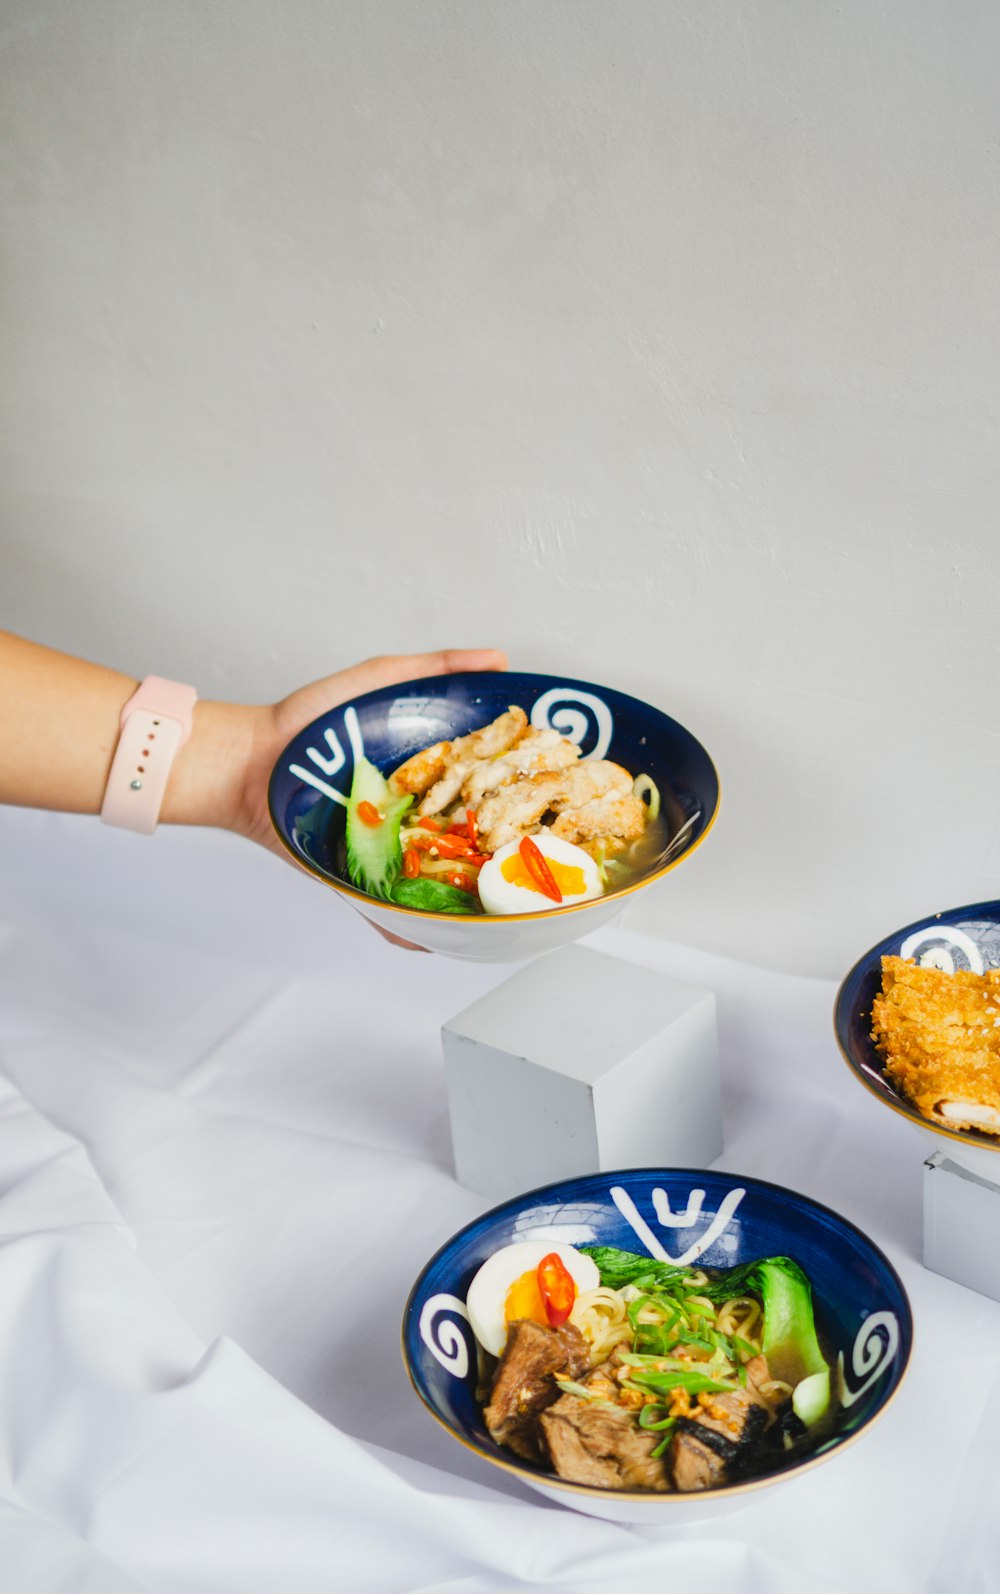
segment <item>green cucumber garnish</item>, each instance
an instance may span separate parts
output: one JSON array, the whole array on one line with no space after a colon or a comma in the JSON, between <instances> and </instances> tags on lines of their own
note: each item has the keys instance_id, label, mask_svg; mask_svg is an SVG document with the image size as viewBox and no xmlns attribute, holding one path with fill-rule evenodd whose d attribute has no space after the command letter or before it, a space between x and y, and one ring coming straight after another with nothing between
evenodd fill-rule
<instances>
[{"instance_id":1,"label":"green cucumber garnish","mask_svg":"<svg viewBox=\"0 0 1000 1594\"><path fill-rule=\"evenodd\" d=\"M348 871L353 884L372 896L389 900L401 873L402 856L399 835L402 818L414 801L412 795L396 796L380 772L368 759L361 757L356 761L347 809L346 840ZM369 824L359 817L358 810L363 805L369 805L379 816L377 823Z\"/></svg>"}]
</instances>

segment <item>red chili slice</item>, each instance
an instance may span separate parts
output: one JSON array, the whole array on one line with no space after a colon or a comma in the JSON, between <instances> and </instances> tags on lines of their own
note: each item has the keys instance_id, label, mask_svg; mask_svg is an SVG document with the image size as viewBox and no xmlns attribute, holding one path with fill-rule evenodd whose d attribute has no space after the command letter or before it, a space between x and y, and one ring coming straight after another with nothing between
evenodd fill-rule
<instances>
[{"instance_id":1,"label":"red chili slice","mask_svg":"<svg viewBox=\"0 0 1000 1594\"><path fill-rule=\"evenodd\" d=\"M539 1289L550 1326L554 1328L559 1326L569 1318L576 1296L576 1288L573 1278L558 1253L553 1252L545 1256L538 1265L537 1274Z\"/></svg>"},{"instance_id":2,"label":"red chili slice","mask_svg":"<svg viewBox=\"0 0 1000 1594\"><path fill-rule=\"evenodd\" d=\"M419 852L413 848L407 848L403 855L403 872L405 877L411 879L419 877L421 870L421 864Z\"/></svg>"},{"instance_id":3,"label":"red chili slice","mask_svg":"<svg viewBox=\"0 0 1000 1594\"><path fill-rule=\"evenodd\" d=\"M358 818L366 825L373 828L381 824L382 817L375 805L368 801L363 801L358 804L357 811Z\"/></svg>"},{"instance_id":4,"label":"red chili slice","mask_svg":"<svg viewBox=\"0 0 1000 1594\"><path fill-rule=\"evenodd\" d=\"M446 874L444 878L448 883L457 888L467 892L472 893L476 891L476 884L469 876L458 871L454 871Z\"/></svg>"},{"instance_id":5,"label":"red chili slice","mask_svg":"<svg viewBox=\"0 0 1000 1594\"><path fill-rule=\"evenodd\" d=\"M422 817L417 821L420 827L437 834L441 832L444 827L442 823L432 816Z\"/></svg>"},{"instance_id":6,"label":"red chili slice","mask_svg":"<svg viewBox=\"0 0 1000 1594\"><path fill-rule=\"evenodd\" d=\"M469 846L468 838L455 835L445 835L437 838L437 843L441 857L454 858L472 856L474 851Z\"/></svg>"},{"instance_id":7,"label":"red chili slice","mask_svg":"<svg viewBox=\"0 0 1000 1594\"><path fill-rule=\"evenodd\" d=\"M468 834L473 846L479 851L480 845L477 825L474 810L470 807L466 807L466 819Z\"/></svg>"},{"instance_id":8,"label":"red chili slice","mask_svg":"<svg viewBox=\"0 0 1000 1594\"><path fill-rule=\"evenodd\" d=\"M409 845L418 850L431 852L442 858L449 859L471 859L477 857L470 847L467 838L449 835L432 835L422 836L414 833L409 839Z\"/></svg>"},{"instance_id":9,"label":"red chili slice","mask_svg":"<svg viewBox=\"0 0 1000 1594\"><path fill-rule=\"evenodd\" d=\"M563 895L541 851L530 836L524 836L519 845L519 852L528 872L543 893L556 903L563 902Z\"/></svg>"}]
</instances>

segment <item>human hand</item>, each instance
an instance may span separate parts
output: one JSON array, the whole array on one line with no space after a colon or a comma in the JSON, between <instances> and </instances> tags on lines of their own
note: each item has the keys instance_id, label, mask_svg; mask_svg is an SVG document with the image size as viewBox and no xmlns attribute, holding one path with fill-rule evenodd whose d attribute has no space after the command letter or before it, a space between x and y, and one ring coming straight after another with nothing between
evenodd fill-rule
<instances>
[{"instance_id":1,"label":"human hand","mask_svg":"<svg viewBox=\"0 0 1000 1594\"><path fill-rule=\"evenodd\" d=\"M332 707L379 688L426 676L478 670L505 670L507 656L496 650L446 650L432 654L376 657L309 684L275 704L244 711L242 755L235 758L218 822L291 861L275 834L267 808L267 789L272 768L283 750L298 731ZM417 950L412 943L379 928L379 933L393 944Z\"/></svg>"},{"instance_id":2,"label":"human hand","mask_svg":"<svg viewBox=\"0 0 1000 1594\"><path fill-rule=\"evenodd\" d=\"M287 856L272 827L267 807L267 788L272 769L284 748L296 733L327 710L373 690L422 677L470 671L506 669L506 656L498 650L446 650L429 654L376 657L309 684L275 704L249 711L254 717L246 723L247 736L242 766L235 766L221 823L282 856Z\"/></svg>"}]
</instances>

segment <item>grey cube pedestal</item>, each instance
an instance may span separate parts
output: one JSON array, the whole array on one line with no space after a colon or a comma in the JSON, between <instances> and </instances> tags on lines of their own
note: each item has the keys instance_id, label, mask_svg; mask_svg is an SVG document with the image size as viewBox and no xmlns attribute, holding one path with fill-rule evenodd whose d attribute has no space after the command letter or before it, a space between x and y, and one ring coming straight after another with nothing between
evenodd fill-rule
<instances>
[{"instance_id":1,"label":"grey cube pedestal","mask_svg":"<svg viewBox=\"0 0 1000 1594\"><path fill-rule=\"evenodd\" d=\"M937 1151L924 1162L924 1263L927 1268L995 1300L1000 1300L1000 1186Z\"/></svg>"},{"instance_id":2,"label":"grey cube pedestal","mask_svg":"<svg viewBox=\"0 0 1000 1594\"><path fill-rule=\"evenodd\" d=\"M722 1151L722 1121L715 1000L713 994L574 944L535 961L449 1021L441 1030L456 1176L463 1187L499 1200L545 1183L604 1169L650 1166L705 1167Z\"/></svg>"}]
</instances>

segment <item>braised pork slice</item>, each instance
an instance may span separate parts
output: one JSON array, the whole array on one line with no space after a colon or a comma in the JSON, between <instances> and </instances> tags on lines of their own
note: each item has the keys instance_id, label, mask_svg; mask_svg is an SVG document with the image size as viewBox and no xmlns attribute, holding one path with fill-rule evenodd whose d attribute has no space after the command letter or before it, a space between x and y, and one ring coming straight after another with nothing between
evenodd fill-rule
<instances>
[{"instance_id":1,"label":"braised pork slice","mask_svg":"<svg viewBox=\"0 0 1000 1594\"><path fill-rule=\"evenodd\" d=\"M680 1417L667 1459L674 1486L679 1492L694 1492L725 1484L752 1466L755 1453L770 1419L768 1410L756 1392L756 1380L750 1372L752 1364L748 1364L748 1386L717 1395L703 1396L692 1415ZM766 1362L755 1357L756 1371L766 1375Z\"/></svg>"},{"instance_id":2,"label":"braised pork slice","mask_svg":"<svg viewBox=\"0 0 1000 1594\"><path fill-rule=\"evenodd\" d=\"M576 1328L567 1323L555 1329L522 1318L509 1324L506 1346L496 1372L490 1403L483 1412L487 1427L493 1439L528 1460L539 1461L544 1456L537 1419L542 1411L560 1396L553 1374L576 1380L589 1367L589 1349L585 1340Z\"/></svg>"},{"instance_id":3,"label":"braised pork slice","mask_svg":"<svg viewBox=\"0 0 1000 1594\"><path fill-rule=\"evenodd\" d=\"M554 1471L568 1481L613 1489L637 1489L667 1491L670 1486L664 1459L652 1457L661 1435L639 1429L634 1411L565 1393L541 1414L540 1423ZM601 1386L588 1380L587 1385L596 1389Z\"/></svg>"}]
</instances>

